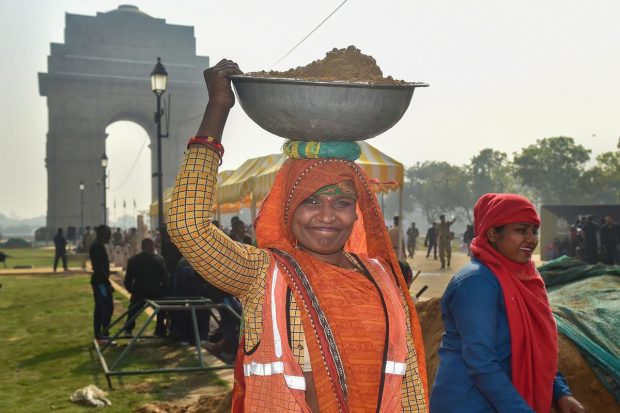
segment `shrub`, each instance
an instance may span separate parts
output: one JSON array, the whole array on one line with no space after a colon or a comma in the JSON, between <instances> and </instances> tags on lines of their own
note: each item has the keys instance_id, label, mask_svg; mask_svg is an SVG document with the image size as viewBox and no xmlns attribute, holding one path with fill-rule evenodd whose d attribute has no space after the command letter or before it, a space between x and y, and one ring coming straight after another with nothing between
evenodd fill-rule
<instances>
[{"instance_id":1,"label":"shrub","mask_svg":"<svg viewBox=\"0 0 620 413\"><path fill-rule=\"evenodd\" d=\"M19 238L9 238L7 241L0 245L4 248L29 248L31 247L31 243L23 239Z\"/></svg>"}]
</instances>

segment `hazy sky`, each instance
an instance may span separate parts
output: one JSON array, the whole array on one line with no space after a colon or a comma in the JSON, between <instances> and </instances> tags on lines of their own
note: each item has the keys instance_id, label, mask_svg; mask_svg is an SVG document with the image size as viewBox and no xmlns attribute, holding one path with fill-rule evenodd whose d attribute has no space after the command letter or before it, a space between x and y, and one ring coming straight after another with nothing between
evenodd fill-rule
<instances>
[{"instance_id":1,"label":"hazy sky","mask_svg":"<svg viewBox=\"0 0 620 413\"><path fill-rule=\"evenodd\" d=\"M236 59L244 71L287 68L305 64L324 55L330 48L354 45L375 58L385 74L409 81L430 82L430 88L416 90L411 106L399 124L370 143L409 166L420 160L442 160L461 165L486 146L512 153L544 137L566 135L593 150L593 155L614 149L620 133L620 2L616 0L587 1L561 0L500 2L488 0L417 0L349 1L325 24L277 67L273 64L343 0L188 1L133 0L133 4L152 17L165 18L168 23L195 26L198 54L210 56L212 64L224 57ZM0 213L27 217L46 213L47 176L44 164L47 127L47 100L38 94L37 72L45 72L51 42L64 43L65 12L89 15L117 8L122 2L101 0L0 0L0 14L4 17L0 32L0 77L5 98L0 101ZM120 210L124 198L131 209L135 197L139 208L145 208L150 200L150 164L146 133L136 125L123 122L108 127L111 182L110 204L116 199ZM249 120L237 104L231 114L224 138L226 150L223 169L236 168L247 158L277 152L283 141L263 131ZM128 173L137 158L133 174Z\"/></svg>"}]
</instances>

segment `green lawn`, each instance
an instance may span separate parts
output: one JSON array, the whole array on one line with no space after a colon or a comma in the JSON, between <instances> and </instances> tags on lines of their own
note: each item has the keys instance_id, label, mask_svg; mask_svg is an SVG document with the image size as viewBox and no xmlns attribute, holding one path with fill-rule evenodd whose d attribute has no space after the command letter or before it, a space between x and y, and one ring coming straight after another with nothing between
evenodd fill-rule
<instances>
[{"instance_id":1,"label":"green lawn","mask_svg":"<svg viewBox=\"0 0 620 413\"><path fill-rule=\"evenodd\" d=\"M88 275L61 276L5 276L0 278L2 285L0 296L0 412L21 413L31 413L55 411L68 412L82 412L90 409L71 403L68 398L74 390L92 383L108 391L105 377L102 373L91 342L93 299ZM178 399L193 389L210 383L221 384L213 373L197 373L142 376L127 376L123 378L113 378L114 389L110 391L109 397L113 405L104 411L111 412L127 412L149 401ZM187 365L195 358L189 349L176 347L157 340L140 346L131 367L155 367ZM120 294L115 294L115 311L118 315L125 310L127 302ZM121 345L114 351L120 351Z\"/></svg>"},{"instance_id":2,"label":"green lawn","mask_svg":"<svg viewBox=\"0 0 620 413\"><path fill-rule=\"evenodd\" d=\"M7 268L13 268L16 266L20 266L29 265L33 268L51 268L54 260L54 247L50 248L30 248L0 249L8 256L6 262ZM83 255L78 254L68 253L67 255L69 267L82 267ZM62 269L62 263L60 260L58 264L61 271ZM0 263L0 269L5 267Z\"/></svg>"}]
</instances>

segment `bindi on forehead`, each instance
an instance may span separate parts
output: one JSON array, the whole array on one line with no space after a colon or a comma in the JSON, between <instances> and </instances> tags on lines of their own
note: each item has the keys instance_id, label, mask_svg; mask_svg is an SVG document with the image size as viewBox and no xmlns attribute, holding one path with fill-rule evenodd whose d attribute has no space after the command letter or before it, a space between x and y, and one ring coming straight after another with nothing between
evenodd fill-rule
<instances>
[{"instance_id":1,"label":"bindi on forehead","mask_svg":"<svg viewBox=\"0 0 620 413\"><path fill-rule=\"evenodd\" d=\"M357 198L356 190L353 181L346 180L338 183L325 186L317 190L313 195L317 196L340 197L345 197L353 199Z\"/></svg>"}]
</instances>

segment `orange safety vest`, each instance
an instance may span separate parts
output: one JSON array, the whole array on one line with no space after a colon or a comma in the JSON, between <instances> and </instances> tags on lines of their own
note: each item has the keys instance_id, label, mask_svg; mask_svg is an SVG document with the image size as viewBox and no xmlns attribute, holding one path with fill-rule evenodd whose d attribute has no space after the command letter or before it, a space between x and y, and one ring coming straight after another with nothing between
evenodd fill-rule
<instances>
[{"instance_id":1,"label":"orange safety vest","mask_svg":"<svg viewBox=\"0 0 620 413\"><path fill-rule=\"evenodd\" d=\"M248 353L245 352L243 339L240 345L235 368L235 383L233 393L233 413L255 412L260 413L274 413L297 412L310 413L310 409L305 400L306 383L301 367L295 358L289 344L287 334L287 321L286 298L288 287L292 290L298 303L306 299L303 294L296 294L296 288L302 287L302 283L290 269L295 267L285 264L289 260L294 260L290 257L283 262L282 257L273 254L266 281L266 290L262 314L263 328L260 343ZM380 412L391 413L401 411L401 391L402 379L406 372L407 347L406 342L406 320L400 291L393 276L376 259L358 258L358 262L368 269L371 279L379 290L387 317L386 346L384 353ZM346 400L337 404L339 412L347 413ZM306 339L312 339L309 333ZM333 386L340 386L336 381ZM302 309L307 307L300 305Z\"/></svg>"}]
</instances>

